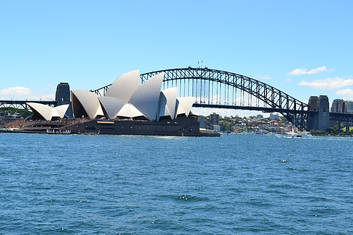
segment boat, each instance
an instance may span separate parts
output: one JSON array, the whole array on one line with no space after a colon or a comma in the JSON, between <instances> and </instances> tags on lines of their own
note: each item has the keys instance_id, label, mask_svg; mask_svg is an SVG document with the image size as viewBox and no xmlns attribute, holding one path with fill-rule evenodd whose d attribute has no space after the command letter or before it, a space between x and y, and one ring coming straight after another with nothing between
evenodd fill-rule
<instances>
[{"instance_id":1,"label":"boat","mask_svg":"<svg viewBox=\"0 0 353 235\"><path fill-rule=\"evenodd\" d=\"M300 135L303 137L312 137L311 133L307 131L303 131L299 133L301 134Z\"/></svg>"},{"instance_id":2,"label":"boat","mask_svg":"<svg viewBox=\"0 0 353 235\"><path fill-rule=\"evenodd\" d=\"M293 138L299 138L303 136L301 134L294 131L294 128L292 124L291 131L290 132L286 132L285 135L290 137Z\"/></svg>"}]
</instances>

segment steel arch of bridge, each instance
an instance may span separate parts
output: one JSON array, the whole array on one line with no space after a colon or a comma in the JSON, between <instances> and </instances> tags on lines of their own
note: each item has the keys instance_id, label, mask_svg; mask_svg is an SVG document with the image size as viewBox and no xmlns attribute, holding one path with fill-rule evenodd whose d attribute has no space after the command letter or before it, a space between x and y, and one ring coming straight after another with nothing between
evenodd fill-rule
<instances>
[{"instance_id":1,"label":"steel arch of bridge","mask_svg":"<svg viewBox=\"0 0 353 235\"><path fill-rule=\"evenodd\" d=\"M254 110L268 112L279 112L291 122L300 128L304 128L306 124L308 109L308 105L301 101L274 87L261 81L242 75L236 73L213 69L205 68L195 68L190 67L186 68L178 68L154 71L141 74L140 76L142 83L152 77L164 71L163 89L178 86L178 96L194 96L196 100L194 107ZM111 84L92 91L99 95L104 95Z\"/></svg>"}]
</instances>

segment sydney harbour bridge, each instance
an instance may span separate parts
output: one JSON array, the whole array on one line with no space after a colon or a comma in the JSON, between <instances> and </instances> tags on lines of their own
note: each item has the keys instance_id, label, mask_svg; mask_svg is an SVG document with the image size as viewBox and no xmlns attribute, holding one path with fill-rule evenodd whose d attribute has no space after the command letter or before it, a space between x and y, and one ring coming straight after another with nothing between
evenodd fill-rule
<instances>
[{"instance_id":1,"label":"sydney harbour bridge","mask_svg":"<svg viewBox=\"0 0 353 235\"><path fill-rule=\"evenodd\" d=\"M197 99L193 107L210 108L217 108L247 110L269 112L279 112L289 120L294 123L299 127L304 127L308 109L308 105L301 101L272 86L258 80L242 75L225 71L206 68L195 68L190 67L186 68L179 68L162 70L144 73L140 75L142 83L152 77L159 73L164 72L163 89L173 87L178 87L178 96L192 96ZM92 91L99 95L104 95L111 84Z\"/></svg>"},{"instance_id":2,"label":"sydney harbour bridge","mask_svg":"<svg viewBox=\"0 0 353 235\"><path fill-rule=\"evenodd\" d=\"M313 129L313 122L318 123L326 115L326 120L329 116L330 121L349 122L353 123L353 114L341 113L331 113L328 109L328 100L324 108L320 108L315 101L316 107L310 107L309 104L295 98L287 93L259 80L235 73L215 69L186 67L188 68L177 68L154 71L141 74L140 77L142 83L155 75L164 71L163 89L173 87L178 87L178 96L192 96L196 98L196 103L192 106L202 108L217 108L239 110L244 110L281 113L287 120L291 122L300 129ZM27 108L26 101L0 101L0 106L13 106ZM104 95L111 84L91 91L100 96ZM29 101L52 105L56 105L56 101Z\"/></svg>"}]
</instances>

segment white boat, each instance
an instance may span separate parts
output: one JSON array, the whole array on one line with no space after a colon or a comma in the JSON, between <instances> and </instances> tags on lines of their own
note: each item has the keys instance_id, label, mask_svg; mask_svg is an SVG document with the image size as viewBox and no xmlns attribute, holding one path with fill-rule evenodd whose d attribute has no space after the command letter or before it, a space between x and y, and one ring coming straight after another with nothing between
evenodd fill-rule
<instances>
[{"instance_id":1,"label":"white boat","mask_svg":"<svg viewBox=\"0 0 353 235\"><path fill-rule=\"evenodd\" d=\"M287 132L284 134L292 138L297 138L302 137L302 134L296 132L295 133L294 128L292 124L291 131L289 132Z\"/></svg>"},{"instance_id":2,"label":"white boat","mask_svg":"<svg viewBox=\"0 0 353 235\"><path fill-rule=\"evenodd\" d=\"M301 133L300 131L300 135L304 137L311 137L313 136L309 133L311 132L306 131L302 131Z\"/></svg>"}]
</instances>

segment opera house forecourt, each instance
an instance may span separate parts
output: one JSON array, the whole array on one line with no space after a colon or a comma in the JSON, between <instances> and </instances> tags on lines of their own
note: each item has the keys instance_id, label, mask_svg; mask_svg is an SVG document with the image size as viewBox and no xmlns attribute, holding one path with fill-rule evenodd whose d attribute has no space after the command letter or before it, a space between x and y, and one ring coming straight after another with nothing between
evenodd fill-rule
<instances>
[{"instance_id":1,"label":"opera house forecourt","mask_svg":"<svg viewBox=\"0 0 353 235\"><path fill-rule=\"evenodd\" d=\"M66 104L54 107L36 103L27 103L33 113L28 125L24 125L17 130L22 132L64 134L72 133L79 134L111 134L144 135L185 136L219 136L218 133L207 131L200 131L199 124L197 117L191 113L191 109L195 101L195 97L177 97L178 91L177 87L161 90L164 77L164 73L160 73L141 84L140 79L140 74L138 69L124 74L115 81L111 85L104 96L98 96L93 92L85 90L71 90L71 101L73 117L68 117L66 114L71 104Z\"/></svg>"}]
</instances>

